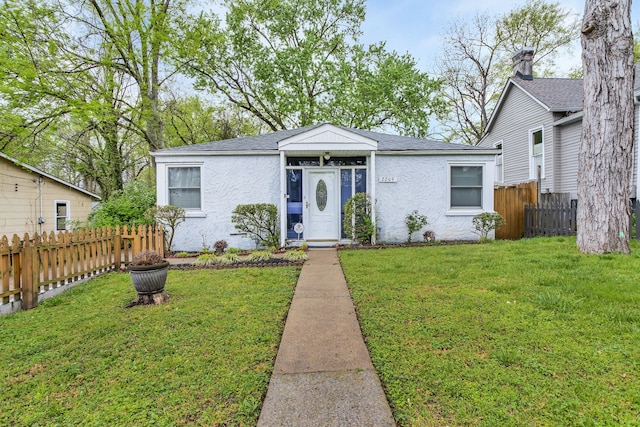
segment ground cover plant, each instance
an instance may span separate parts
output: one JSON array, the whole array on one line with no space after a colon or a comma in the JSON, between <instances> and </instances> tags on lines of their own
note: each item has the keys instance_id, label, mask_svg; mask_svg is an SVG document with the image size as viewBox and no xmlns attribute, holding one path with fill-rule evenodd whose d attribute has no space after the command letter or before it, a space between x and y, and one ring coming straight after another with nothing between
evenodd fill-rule
<instances>
[{"instance_id":1,"label":"ground cover plant","mask_svg":"<svg viewBox=\"0 0 640 427\"><path fill-rule=\"evenodd\" d=\"M43 425L219 425L252 426L256 424L263 398L267 389L284 323L300 267L261 269L169 271L166 289L170 296L169 302L159 306L124 308L136 294L128 274L112 273L95 279L43 303L36 309L0 317L0 340L3 349L0 353L0 425L30 426Z\"/></svg>"},{"instance_id":2,"label":"ground cover plant","mask_svg":"<svg viewBox=\"0 0 640 427\"><path fill-rule=\"evenodd\" d=\"M632 255L583 255L577 250L575 238L547 238L494 242L482 245L432 246L366 251L340 251L340 257L372 359L387 393L397 422L402 426L471 425L475 426L638 425L640 416L640 245L634 240Z\"/></svg>"}]
</instances>

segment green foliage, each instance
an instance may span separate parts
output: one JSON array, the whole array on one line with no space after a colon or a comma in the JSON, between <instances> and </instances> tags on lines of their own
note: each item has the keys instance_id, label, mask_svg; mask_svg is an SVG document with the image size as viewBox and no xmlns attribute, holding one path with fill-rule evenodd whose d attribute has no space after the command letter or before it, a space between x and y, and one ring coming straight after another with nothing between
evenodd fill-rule
<instances>
[{"instance_id":1,"label":"green foliage","mask_svg":"<svg viewBox=\"0 0 640 427\"><path fill-rule=\"evenodd\" d=\"M289 261L304 261L308 259L308 256L304 250L289 250L291 251L287 251L284 255L283 258Z\"/></svg>"},{"instance_id":2,"label":"green foliage","mask_svg":"<svg viewBox=\"0 0 640 427\"><path fill-rule=\"evenodd\" d=\"M171 297L163 306L123 308L136 296L129 275L114 273L93 279L62 294L41 303L37 309L0 317L0 340L3 344L0 360L3 372L0 378L0 424L8 426L62 425L141 426L153 424L164 426L208 425L213 426L255 426L259 417L254 404L261 401L267 390L286 316L300 268L285 268L169 271L166 288Z\"/></svg>"},{"instance_id":3,"label":"green foliage","mask_svg":"<svg viewBox=\"0 0 640 427\"><path fill-rule=\"evenodd\" d=\"M170 205L163 206L152 206L146 213L146 215L154 220L165 228L169 230L169 235L167 239L167 247L168 251L171 251L176 228L186 220L184 208Z\"/></svg>"},{"instance_id":4,"label":"green foliage","mask_svg":"<svg viewBox=\"0 0 640 427\"><path fill-rule=\"evenodd\" d=\"M278 247L280 244L280 237L278 215L277 207L274 204L260 203L256 204L238 205L232 213L232 221L236 229L248 234L258 245L269 247L273 246Z\"/></svg>"},{"instance_id":5,"label":"green foliage","mask_svg":"<svg viewBox=\"0 0 640 427\"><path fill-rule=\"evenodd\" d=\"M106 201L101 202L98 206L91 214L89 218L91 225L97 227L121 225L130 225L149 224L153 222L146 214L149 209L154 206L156 197L155 188L144 182L138 181L133 181L126 185L122 191L116 193Z\"/></svg>"},{"instance_id":6,"label":"green foliage","mask_svg":"<svg viewBox=\"0 0 640 427\"><path fill-rule=\"evenodd\" d=\"M640 337L640 241L632 241L632 254L584 255L577 250L575 237L496 241L489 245L452 245L386 249L382 251L339 251L339 255L373 363L379 375L399 426L481 425L486 426L515 426L636 425L638 418L638 388L636 377L640 348L637 344Z\"/></svg>"},{"instance_id":7,"label":"green foliage","mask_svg":"<svg viewBox=\"0 0 640 427\"><path fill-rule=\"evenodd\" d=\"M417 210L413 210L412 212L406 215L405 219L405 223L408 229L408 233L407 242L411 243L412 239L412 235L416 232L420 231L420 229L428 224L427 217L420 214Z\"/></svg>"},{"instance_id":8,"label":"green foliage","mask_svg":"<svg viewBox=\"0 0 640 427\"><path fill-rule=\"evenodd\" d=\"M506 223L503 217L499 213L495 212L484 212L473 217L472 222L473 228L476 233L480 235L481 239L486 240L488 237L488 233L501 227L505 225Z\"/></svg>"},{"instance_id":9,"label":"green foliage","mask_svg":"<svg viewBox=\"0 0 640 427\"><path fill-rule=\"evenodd\" d=\"M226 251L227 254L240 254L244 251L242 249L234 247L228 247Z\"/></svg>"},{"instance_id":10,"label":"green foliage","mask_svg":"<svg viewBox=\"0 0 640 427\"><path fill-rule=\"evenodd\" d=\"M366 193L360 192L349 198L344 206L344 217L343 224L346 235L355 241L361 244L370 244L375 234L375 225L372 219L372 208L370 196Z\"/></svg>"},{"instance_id":11,"label":"green foliage","mask_svg":"<svg viewBox=\"0 0 640 427\"><path fill-rule=\"evenodd\" d=\"M428 116L445 108L438 94L440 81L419 70L412 56L386 51L383 43L365 46L359 40L365 16L365 0L328 0L299 2L294 0L271 2L252 0L240 2L224 1L226 8L225 26L221 25L216 14L202 15L186 28L180 53L191 77L195 78L197 86L225 96L230 102L251 113L273 130L281 130L324 122L367 129L389 126L401 133L423 136L428 132Z\"/></svg>"},{"instance_id":12,"label":"green foliage","mask_svg":"<svg viewBox=\"0 0 640 427\"><path fill-rule=\"evenodd\" d=\"M271 252L267 251L252 251L247 258L248 261L255 262L267 261L273 258L273 254Z\"/></svg>"}]
</instances>

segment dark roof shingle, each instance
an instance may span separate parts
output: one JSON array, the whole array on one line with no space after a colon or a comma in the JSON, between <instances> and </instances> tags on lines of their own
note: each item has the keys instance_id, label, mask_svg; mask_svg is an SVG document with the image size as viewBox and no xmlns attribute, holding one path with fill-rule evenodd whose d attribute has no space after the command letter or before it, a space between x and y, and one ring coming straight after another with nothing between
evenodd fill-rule
<instances>
[{"instance_id":1,"label":"dark roof shingle","mask_svg":"<svg viewBox=\"0 0 640 427\"><path fill-rule=\"evenodd\" d=\"M583 107L584 92L582 79L560 78L535 78L532 80L524 80L517 78L511 78L512 82L521 88L547 107L551 112L572 112L581 111Z\"/></svg>"}]
</instances>

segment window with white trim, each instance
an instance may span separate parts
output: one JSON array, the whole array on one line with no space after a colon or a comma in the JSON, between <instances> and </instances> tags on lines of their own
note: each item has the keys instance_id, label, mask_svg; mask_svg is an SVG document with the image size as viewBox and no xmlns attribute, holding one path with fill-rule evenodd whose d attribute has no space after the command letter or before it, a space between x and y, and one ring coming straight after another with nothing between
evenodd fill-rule
<instances>
[{"instance_id":1,"label":"window with white trim","mask_svg":"<svg viewBox=\"0 0 640 427\"><path fill-rule=\"evenodd\" d=\"M483 205L483 165L450 165L450 209L482 209Z\"/></svg>"},{"instance_id":2,"label":"window with white trim","mask_svg":"<svg viewBox=\"0 0 640 427\"><path fill-rule=\"evenodd\" d=\"M538 168L540 168L541 173L541 177L544 177L544 135L543 128L539 128L530 131L529 135L530 159L530 179L537 179L538 173Z\"/></svg>"},{"instance_id":3,"label":"window with white trim","mask_svg":"<svg viewBox=\"0 0 640 427\"><path fill-rule=\"evenodd\" d=\"M70 202L68 201L55 201L55 217L56 231L61 231L66 230L68 225L70 221L70 210L69 206Z\"/></svg>"},{"instance_id":4,"label":"window with white trim","mask_svg":"<svg viewBox=\"0 0 640 427\"><path fill-rule=\"evenodd\" d=\"M500 183L504 182L503 161L503 152L496 155L495 162L496 167L495 176L495 182L500 182ZM503 141L498 142L494 143L494 148L502 150L503 146Z\"/></svg>"},{"instance_id":5,"label":"window with white trim","mask_svg":"<svg viewBox=\"0 0 640 427\"><path fill-rule=\"evenodd\" d=\"M168 204L181 207L187 210L200 210L202 205L201 198L201 166L184 166L176 167L172 166L167 168L168 192Z\"/></svg>"}]
</instances>

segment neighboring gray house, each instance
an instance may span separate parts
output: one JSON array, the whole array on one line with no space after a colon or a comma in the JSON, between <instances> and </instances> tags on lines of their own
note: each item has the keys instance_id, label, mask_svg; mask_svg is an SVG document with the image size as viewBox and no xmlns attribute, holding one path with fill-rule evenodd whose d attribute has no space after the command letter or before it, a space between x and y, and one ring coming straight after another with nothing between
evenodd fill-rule
<instances>
[{"instance_id":1,"label":"neighboring gray house","mask_svg":"<svg viewBox=\"0 0 640 427\"><path fill-rule=\"evenodd\" d=\"M583 90L583 80L567 78L541 78L533 77L532 65L533 53L532 48L524 48L513 56L515 75L509 79L488 122L484 135L478 145L482 147L501 148L503 153L496 157L496 183L508 185L536 180L539 165L541 174L541 192L562 193L569 193L573 199L577 198L578 157L580 146L582 126ZM637 189L637 143L634 142L634 163L631 190L632 197L636 197ZM637 100L640 93L636 79L635 96L636 100L635 123L637 128L638 118Z\"/></svg>"},{"instance_id":2,"label":"neighboring gray house","mask_svg":"<svg viewBox=\"0 0 640 427\"><path fill-rule=\"evenodd\" d=\"M379 242L404 242L408 236L404 217L414 209L427 216L429 224L425 229L434 230L437 240L478 239L472 231L472 217L480 212L493 211L493 190L496 150L385 134L341 127L329 123L255 136L154 151L157 172L157 200L159 205L177 205L186 208L187 221L177 228L174 244L175 250L196 251L221 239L226 240L230 246L250 249L256 244L236 231L231 221L231 213L238 204L274 203L279 209L282 245L298 245L305 241L312 246L325 246L349 242L342 230L343 207L347 199L357 192L367 192L375 202L374 220L377 228Z\"/></svg>"}]
</instances>

